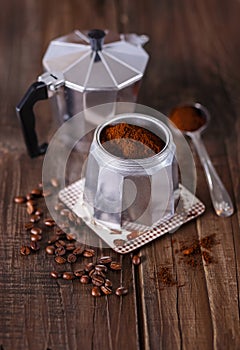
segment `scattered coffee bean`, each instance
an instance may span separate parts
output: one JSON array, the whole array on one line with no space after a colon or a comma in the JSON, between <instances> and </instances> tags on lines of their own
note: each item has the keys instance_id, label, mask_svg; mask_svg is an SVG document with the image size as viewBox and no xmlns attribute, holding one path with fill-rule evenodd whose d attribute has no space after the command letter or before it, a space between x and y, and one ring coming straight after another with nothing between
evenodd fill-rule
<instances>
[{"instance_id":1,"label":"scattered coffee bean","mask_svg":"<svg viewBox=\"0 0 240 350\"><path fill-rule=\"evenodd\" d=\"M59 187L59 183L58 179L54 178L52 178L51 181L50 180L52 186L56 188Z\"/></svg>"},{"instance_id":2,"label":"scattered coffee bean","mask_svg":"<svg viewBox=\"0 0 240 350\"><path fill-rule=\"evenodd\" d=\"M55 260L58 264L62 264L66 263L66 258L65 258L62 256L57 256L56 255Z\"/></svg>"},{"instance_id":3,"label":"scattered coffee bean","mask_svg":"<svg viewBox=\"0 0 240 350\"><path fill-rule=\"evenodd\" d=\"M74 274L76 277L80 277L84 275L85 273L86 272L82 269L83 270L76 270L74 273Z\"/></svg>"},{"instance_id":4,"label":"scattered coffee bean","mask_svg":"<svg viewBox=\"0 0 240 350\"><path fill-rule=\"evenodd\" d=\"M24 196L17 196L14 198L14 202L18 204L22 204L26 202L26 197Z\"/></svg>"},{"instance_id":5,"label":"scattered coffee bean","mask_svg":"<svg viewBox=\"0 0 240 350\"><path fill-rule=\"evenodd\" d=\"M27 201L26 204L27 206L31 206L35 207L37 204L36 200L32 199L31 199Z\"/></svg>"},{"instance_id":6,"label":"scattered coffee bean","mask_svg":"<svg viewBox=\"0 0 240 350\"><path fill-rule=\"evenodd\" d=\"M29 246L23 245L20 250L20 254L26 256L30 254L31 252L31 250Z\"/></svg>"},{"instance_id":7,"label":"scattered coffee bean","mask_svg":"<svg viewBox=\"0 0 240 350\"><path fill-rule=\"evenodd\" d=\"M26 196L27 201L31 200L35 197L30 193L28 193Z\"/></svg>"},{"instance_id":8,"label":"scattered coffee bean","mask_svg":"<svg viewBox=\"0 0 240 350\"><path fill-rule=\"evenodd\" d=\"M74 243L70 243L65 245L67 246L65 247L67 251L73 251L77 248L76 247Z\"/></svg>"},{"instance_id":9,"label":"scattered coffee bean","mask_svg":"<svg viewBox=\"0 0 240 350\"><path fill-rule=\"evenodd\" d=\"M49 243L50 245L54 243L58 240L58 236L56 235L52 236L48 241L48 245Z\"/></svg>"},{"instance_id":10,"label":"scattered coffee bean","mask_svg":"<svg viewBox=\"0 0 240 350\"><path fill-rule=\"evenodd\" d=\"M73 280L75 277L73 272L64 272L62 276L63 278L64 279L69 280Z\"/></svg>"},{"instance_id":11,"label":"scattered coffee bean","mask_svg":"<svg viewBox=\"0 0 240 350\"><path fill-rule=\"evenodd\" d=\"M60 211L65 208L64 204L62 203L56 203L54 207L55 211Z\"/></svg>"},{"instance_id":12,"label":"scattered coffee bean","mask_svg":"<svg viewBox=\"0 0 240 350\"><path fill-rule=\"evenodd\" d=\"M34 226L34 224L30 222L29 223L25 223L24 227L26 231L27 231L31 230Z\"/></svg>"},{"instance_id":13,"label":"scattered coffee bean","mask_svg":"<svg viewBox=\"0 0 240 350\"><path fill-rule=\"evenodd\" d=\"M101 291L99 287L95 286L93 287L91 292L92 296L96 297L100 297L101 295Z\"/></svg>"},{"instance_id":14,"label":"scattered coffee bean","mask_svg":"<svg viewBox=\"0 0 240 350\"><path fill-rule=\"evenodd\" d=\"M94 256L95 255L95 251L93 249L87 248L89 249L85 249L83 252L83 256L89 258Z\"/></svg>"},{"instance_id":15,"label":"scattered coffee bean","mask_svg":"<svg viewBox=\"0 0 240 350\"><path fill-rule=\"evenodd\" d=\"M49 227L51 227L55 226L55 221L51 218L47 218L44 220L44 224Z\"/></svg>"},{"instance_id":16,"label":"scattered coffee bean","mask_svg":"<svg viewBox=\"0 0 240 350\"><path fill-rule=\"evenodd\" d=\"M74 223L75 221L76 223L77 216L72 212L70 212L68 216L69 221Z\"/></svg>"},{"instance_id":17,"label":"scattered coffee bean","mask_svg":"<svg viewBox=\"0 0 240 350\"><path fill-rule=\"evenodd\" d=\"M30 221L30 222L35 223L39 221L40 220L40 216L38 215L33 214L32 216L31 214Z\"/></svg>"},{"instance_id":18,"label":"scattered coffee bean","mask_svg":"<svg viewBox=\"0 0 240 350\"><path fill-rule=\"evenodd\" d=\"M34 196L32 197L38 198L42 197L42 189L36 188L37 189L33 189L31 192L31 194Z\"/></svg>"},{"instance_id":19,"label":"scattered coffee bean","mask_svg":"<svg viewBox=\"0 0 240 350\"><path fill-rule=\"evenodd\" d=\"M94 267L93 269L88 272L90 278L92 278L93 275L96 274Z\"/></svg>"},{"instance_id":20,"label":"scattered coffee bean","mask_svg":"<svg viewBox=\"0 0 240 350\"><path fill-rule=\"evenodd\" d=\"M116 245L114 246L122 246L127 242L125 240L121 239L116 239L112 242Z\"/></svg>"},{"instance_id":21,"label":"scattered coffee bean","mask_svg":"<svg viewBox=\"0 0 240 350\"><path fill-rule=\"evenodd\" d=\"M89 273L92 269L93 271L95 266L93 263L88 263L87 265L86 263L84 270L85 268L85 271Z\"/></svg>"},{"instance_id":22,"label":"scattered coffee bean","mask_svg":"<svg viewBox=\"0 0 240 350\"><path fill-rule=\"evenodd\" d=\"M105 280L102 276L94 274L90 277L92 278L92 283L97 286L100 286L104 284Z\"/></svg>"},{"instance_id":23,"label":"scattered coffee bean","mask_svg":"<svg viewBox=\"0 0 240 350\"><path fill-rule=\"evenodd\" d=\"M142 234L143 234L143 232L137 231L133 231L127 235L127 239L130 240L134 239L138 237Z\"/></svg>"},{"instance_id":24,"label":"scattered coffee bean","mask_svg":"<svg viewBox=\"0 0 240 350\"><path fill-rule=\"evenodd\" d=\"M56 241L55 244L56 247L59 248L57 247L62 247L63 245L58 241Z\"/></svg>"},{"instance_id":25,"label":"scattered coffee bean","mask_svg":"<svg viewBox=\"0 0 240 350\"><path fill-rule=\"evenodd\" d=\"M135 254L132 258L132 263L137 266L138 265L140 265L141 261L141 260L140 256L136 255Z\"/></svg>"},{"instance_id":26,"label":"scattered coffee bean","mask_svg":"<svg viewBox=\"0 0 240 350\"><path fill-rule=\"evenodd\" d=\"M43 210L41 208L37 208L35 211L35 215L37 215L42 216L43 214Z\"/></svg>"},{"instance_id":27,"label":"scattered coffee bean","mask_svg":"<svg viewBox=\"0 0 240 350\"><path fill-rule=\"evenodd\" d=\"M62 277L62 274L56 271L52 271L50 274L52 278L57 279Z\"/></svg>"},{"instance_id":28,"label":"scattered coffee bean","mask_svg":"<svg viewBox=\"0 0 240 350\"><path fill-rule=\"evenodd\" d=\"M73 254L74 254L78 256L82 254L84 250L84 247L83 246L79 246L77 247L73 250Z\"/></svg>"},{"instance_id":29,"label":"scattered coffee bean","mask_svg":"<svg viewBox=\"0 0 240 350\"><path fill-rule=\"evenodd\" d=\"M105 284L103 284L107 287L111 287L110 288L112 287L112 283L109 279L105 279Z\"/></svg>"},{"instance_id":30,"label":"scattered coffee bean","mask_svg":"<svg viewBox=\"0 0 240 350\"><path fill-rule=\"evenodd\" d=\"M112 289L109 287L105 285L103 285L100 287L102 291L105 295L109 295L112 294Z\"/></svg>"},{"instance_id":31,"label":"scattered coffee bean","mask_svg":"<svg viewBox=\"0 0 240 350\"><path fill-rule=\"evenodd\" d=\"M118 287L115 292L116 295L121 296L126 295L128 293L128 289L124 287Z\"/></svg>"},{"instance_id":32,"label":"scattered coffee bean","mask_svg":"<svg viewBox=\"0 0 240 350\"><path fill-rule=\"evenodd\" d=\"M95 270L99 272L105 272L105 274L108 270L106 266L101 264L99 264L95 266Z\"/></svg>"},{"instance_id":33,"label":"scattered coffee bean","mask_svg":"<svg viewBox=\"0 0 240 350\"><path fill-rule=\"evenodd\" d=\"M69 213L70 213L69 209L65 209L67 208L63 209L60 211L60 215L68 217Z\"/></svg>"},{"instance_id":34,"label":"scattered coffee bean","mask_svg":"<svg viewBox=\"0 0 240 350\"><path fill-rule=\"evenodd\" d=\"M30 245L31 250L35 252L39 250L40 248L40 246L37 241L32 241L31 240Z\"/></svg>"},{"instance_id":35,"label":"scattered coffee bean","mask_svg":"<svg viewBox=\"0 0 240 350\"><path fill-rule=\"evenodd\" d=\"M55 249L55 255L58 256L62 256L66 254L66 251L64 247L62 246L61 246Z\"/></svg>"},{"instance_id":36,"label":"scattered coffee bean","mask_svg":"<svg viewBox=\"0 0 240 350\"><path fill-rule=\"evenodd\" d=\"M114 261L113 260L110 264L110 268L113 270L121 270L122 268L122 267L121 263Z\"/></svg>"},{"instance_id":37,"label":"scattered coffee bean","mask_svg":"<svg viewBox=\"0 0 240 350\"><path fill-rule=\"evenodd\" d=\"M42 191L42 195L45 199L45 197L48 197L52 195L52 191L49 189L44 189L43 193Z\"/></svg>"},{"instance_id":38,"label":"scattered coffee bean","mask_svg":"<svg viewBox=\"0 0 240 350\"><path fill-rule=\"evenodd\" d=\"M111 229L110 234L122 234L122 231L120 230L115 229Z\"/></svg>"},{"instance_id":39,"label":"scattered coffee bean","mask_svg":"<svg viewBox=\"0 0 240 350\"><path fill-rule=\"evenodd\" d=\"M66 233L66 239L70 241L76 240L77 237L76 234L72 233L68 233L67 235Z\"/></svg>"},{"instance_id":40,"label":"scattered coffee bean","mask_svg":"<svg viewBox=\"0 0 240 350\"><path fill-rule=\"evenodd\" d=\"M46 247L45 250L48 255L54 255L55 251L55 247L52 245L50 245Z\"/></svg>"},{"instance_id":41,"label":"scattered coffee bean","mask_svg":"<svg viewBox=\"0 0 240 350\"><path fill-rule=\"evenodd\" d=\"M80 278L80 282L83 284L88 284L90 280L89 276L87 275L82 275Z\"/></svg>"},{"instance_id":42,"label":"scattered coffee bean","mask_svg":"<svg viewBox=\"0 0 240 350\"><path fill-rule=\"evenodd\" d=\"M112 258L109 256L104 256L102 257L98 260L99 264L103 264L106 265L112 262Z\"/></svg>"},{"instance_id":43,"label":"scattered coffee bean","mask_svg":"<svg viewBox=\"0 0 240 350\"><path fill-rule=\"evenodd\" d=\"M27 212L30 216L31 215L35 213L35 209L33 205L29 204L27 206Z\"/></svg>"},{"instance_id":44,"label":"scattered coffee bean","mask_svg":"<svg viewBox=\"0 0 240 350\"><path fill-rule=\"evenodd\" d=\"M42 233L42 229L38 227L33 227L31 230L31 234L36 235L41 235Z\"/></svg>"},{"instance_id":45,"label":"scattered coffee bean","mask_svg":"<svg viewBox=\"0 0 240 350\"><path fill-rule=\"evenodd\" d=\"M69 263L75 263L77 260L77 256L73 254L69 254L67 260Z\"/></svg>"},{"instance_id":46,"label":"scattered coffee bean","mask_svg":"<svg viewBox=\"0 0 240 350\"><path fill-rule=\"evenodd\" d=\"M31 234L30 239L30 240L34 242L42 240L42 235L38 234Z\"/></svg>"}]
</instances>

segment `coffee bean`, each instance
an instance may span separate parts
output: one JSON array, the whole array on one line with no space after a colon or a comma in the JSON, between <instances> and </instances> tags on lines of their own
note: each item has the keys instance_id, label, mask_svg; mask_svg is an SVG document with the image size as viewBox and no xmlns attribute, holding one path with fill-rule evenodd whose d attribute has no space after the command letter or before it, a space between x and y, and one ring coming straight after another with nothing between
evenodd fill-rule
<instances>
[{"instance_id":1,"label":"coffee bean","mask_svg":"<svg viewBox=\"0 0 240 350\"><path fill-rule=\"evenodd\" d=\"M97 286L100 286L104 284L105 280L102 276L97 275L93 274L91 278L92 278L92 283Z\"/></svg>"},{"instance_id":2,"label":"coffee bean","mask_svg":"<svg viewBox=\"0 0 240 350\"><path fill-rule=\"evenodd\" d=\"M102 291L105 295L109 295L112 294L112 289L111 288L106 286L107 285L103 285L100 287Z\"/></svg>"},{"instance_id":3,"label":"coffee bean","mask_svg":"<svg viewBox=\"0 0 240 350\"><path fill-rule=\"evenodd\" d=\"M55 251L55 247L52 245L50 245L46 247L45 250L48 255L54 255Z\"/></svg>"},{"instance_id":4,"label":"coffee bean","mask_svg":"<svg viewBox=\"0 0 240 350\"><path fill-rule=\"evenodd\" d=\"M20 254L26 256L30 254L31 252L31 250L29 246L23 245L20 250Z\"/></svg>"},{"instance_id":5,"label":"coffee bean","mask_svg":"<svg viewBox=\"0 0 240 350\"><path fill-rule=\"evenodd\" d=\"M50 180L52 186L56 188L59 187L59 183L58 179L54 178L52 178L51 181Z\"/></svg>"},{"instance_id":6,"label":"coffee bean","mask_svg":"<svg viewBox=\"0 0 240 350\"><path fill-rule=\"evenodd\" d=\"M32 199L31 199L27 201L26 204L28 206L34 206L34 208L37 204L36 200Z\"/></svg>"},{"instance_id":7,"label":"coffee bean","mask_svg":"<svg viewBox=\"0 0 240 350\"><path fill-rule=\"evenodd\" d=\"M98 262L100 263L98 264L102 264L106 265L112 262L112 258L109 256L104 256L100 258Z\"/></svg>"},{"instance_id":8,"label":"coffee bean","mask_svg":"<svg viewBox=\"0 0 240 350\"><path fill-rule=\"evenodd\" d=\"M60 244L64 247L66 247L66 242L60 239L58 241L59 245Z\"/></svg>"},{"instance_id":9,"label":"coffee bean","mask_svg":"<svg viewBox=\"0 0 240 350\"><path fill-rule=\"evenodd\" d=\"M114 261L113 260L110 264L110 268L113 270L121 270L122 268L121 263Z\"/></svg>"},{"instance_id":10,"label":"coffee bean","mask_svg":"<svg viewBox=\"0 0 240 350\"><path fill-rule=\"evenodd\" d=\"M60 240L58 240L55 242L55 246L58 248L59 247L63 247L64 246L65 247L66 246L65 242L62 241L60 243ZM64 243L64 245L61 243L62 242Z\"/></svg>"},{"instance_id":11,"label":"coffee bean","mask_svg":"<svg viewBox=\"0 0 240 350\"><path fill-rule=\"evenodd\" d=\"M17 196L14 198L14 202L18 204L22 204L26 202L26 197L24 196Z\"/></svg>"},{"instance_id":12,"label":"coffee bean","mask_svg":"<svg viewBox=\"0 0 240 350\"><path fill-rule=\"evenodd\" d=\"M31 193L35 198L39 198L42 197L42 189L36 188L37 189L33 189L31 192Z\"/></svg>"},{"instance_id":13,"label":"coffee bean","mask_svg":"<svg viewBox=\"0 0 240 350\"><path fill-rule=\"evenodd\" d=\"M96 297L100 297L101 295L101 291L99 287L95 286L93 287L91 292L92 296Z\"/></svg>"},{"instance_id":14,"label":"coffee bean","mask_svg":"<svg viewBox=\"0 0 240 350\"><path fill-rule=\"evenodd\" d=\"M80 282L83 284L88 284L90 280L89 276L87 275L82 275L80 279Z\"/></svg>"},{"instance_id":15,"label":"coffee bean","mask_svg":"<svg viewBox=\"0 0 240 350\"><path fill-rule=\"evenodd\" d=\"M52 271L50 274L52 278L56 279L62 277L62 274L56 271Z\"/></svg>"},{"instance_id":16,"label":"coffee bean","mask_svg":"<svg viewBox=\"0 0 240 350\"><path fill-rule=\"evenodd\" d=\"M74 273L74 274L76 277L80 277L84 275L85 273L86 272L82 269L83 270L76 270Z\"/></svg>"},{"instance_id":17,"label":"coffee bean","mask_svg":"<svg viewBox=\"0 0 240 350\"><path fill-rule=\"evenodd\" d=\"M68 221L65 222L60 224L61 229L65 231L65 232L69 232L70 225Z\"/></svg>"},{"instance_id":18,"label":"coffee bean","mask_svg":"<svg viewBox=\"0 0 240 350\"><path fill-rule=\"evenodd\" d=\"M69 221L74 223L76 221L77 217L73 212L70 212L68 216Z\"/></svg>"},{"instance_id":19,"label":"coffee bean","mask_svg":"<svg viewBox=\"0 0 240 350\"><path fill-rule=\"evenodd\" d=\"M27 231L31 230L34 226L34 224L30 222L26 223L25 223L24 227L26 231Z\"/></svg>"},{"instance_id":20,"label":"coffee bean","mask_svg":"<svg viewBox=\"0 0 240 350\"><path fill-rule=\"evenodd\" d=\"M127 235L127 239L130 240L134 239L138 237L142 234L143 234L143 232L137 231L133 231Z\"/></svg>"},{"instance_id":21,"label":"coffee bean","mask_svg":"<svg viewBox=\"0 0 240 350\"><path fill-rule=\"evenodd\" d=\"M36 235L41 235L42 233L42 229L38 227L33 227L31 230L31 234Z\"/></svg>"},{"instance_id":22,"label":"coffee bean","mask_svg":"<svg viewBox=\"0 0 240 350\"><path fill-rule=\"evenodd\" d=\"M95 266L95 270L99 272L105 272L105 274L108 270L106 266L101 264L99 264Z\"/></svg>"},{"instance_id":23,"label":"coffee bean","mask_svg":"<svg viewBox=\"0 0 240 350\"><path fill-rule=\"evenodd\" d=\"M63 209L60 211L60 215L63 216L69 217L68 216L70 212L69 209Z\"/></svg>"},{"instance_id":24,"label":"coffee bean","mask_svg":"<svg viewBox=\"0 0 240 350\"><path fill-rule=\"evenodd\" d=\"M44 220L44 224L49 227L51 227L55 226L55 221L51 218L47 218Z\"/></svg>"},{"instance_id":25,"label":"coffee bean","mask_svg":"<svg viewBox=\"0 0 240 350\"><path fill-rule=\"evenodd\" d=\"M111 234L122 234L122 231L115 229L111 229L110 235Z\"/></svg>"},{"instance_id":26,"label":"coffee bean","mask_svg":"<svg viewBox=\"0 0 240 350\"><path fill-rule=\"evenodd\" d=\"M27 212L30 216L31 215L35 213L35 209L33 205L29 204L28 206L27 204Z\"/></svg>"},{"instance_id":27,"label":"coffee bean","mask_svg":"<svg viewBox=\"0 0 240 350\"><path fill-rule=\"evenodd\" d=\"M69 280L73 280L75 277L73 273L74 272L64 272L62 276L63 278L64 279Z\"/></svg>"},{"instance_id":28,"label":"coffee bean","mask_svg":"<svg viewBox=\"0 0 240 350\"><path fill-rule=\"evenodd\" d=\"M54 243L58 240L59 237L56 235L52 236L48 241L48 245L49 243L50 245Z\"/></svg>"},{"instance_id":29,"label":"coffee bean","mask_svg":"<svg viewBox=\"0 0 240 350\"><path fill-rule=\"evenodd\" d=\"M52 195L52 191L49 189L44 189L43 193L42 191L42 195L45 199L45 197L48 197Z\"/></svg>"},{"instance_id":30,"label":"coffee bean","mask_svg":"<svg viewBox=\"0 0 240 350\"><path fill-rule=\"evenodd\" d=\"M74 243L70 243L65 245L67 246L65 247L67 251L73 251L77 248L76 247Z\"/></svg>"},{"instance_id":31,"label":"coffee bean","mask_svg":"<svg viewBox=\"0 0 240 350\"><path fill-rule=\"evenodd\" d=\"M55 255L58 256L62 256L66 254L66 251L64 247L61 246L55 249Z\"/></svg>"},{"instance_id":32,"label":"coffee bean","mask_svg":"<svg viewBox=\"0 0 240 350\"><path fill-rule=\"evenodd\" d=\"M112 287L112 283L109 279L105 279L105 285L104 283L105 287L110 287L111 288Z\"/></svg>"},{"instance_id":33,"label":"coffee bean","mask_svg":"<svg viewBox=\"0 0 240 350\"><path fill-rule=\"evenodd\" d=\"M57 227L55 231L56 235L60 236L64 236L65 238L66 234L61 228Z\"/></svg>"},{"instance_id":34,"label":"coffee bean","mask_svg":"<svg viewBox=\"0 0 240 350\"><path fill-rule=\"evenodd\" d=\"M35 223L38 222L40 220L40 216L38 215L33 214L32 216L31 214L30 221L31 222Z\"/></svg>"},{"instance_id":35,"label":"coffee bean","mask_svg":"<svg viewBox=\"0 0 240 350\"><path fill-rule=\"evenodd\" d=\"M124 287L118 287L115 292L116 295L121 296L126 295L128 293L128 289Z\"/></svg>"},{"instance_id":36,"label":"coffee bean","mask_svg":"<svg viewBox=\"0 0 240 350\"><path fill-rule=\"evenodd\" d=\"M92 276L96 274L94 267L93 269L88 272L90 278L92 278Z\"/></svg>"},{"instance_id":37,"label":"coffee bean","mask_svg":"<svg viewBox=\"0 0 240 350\"><path fill-rule=\"evenodd\" d=\"M84 250L84 247L83 246L79 246L75 248L73 252L73 254L77 255L78 256L82 254Z\"/></svg>"},{"instance_id":38,"label":"coffee bean","mask_svg":"<svg viewBox=\"0 0 240 350\"><path fill-rule=\"evenodd\" d=\"M27 201L31 200L35 197L30 193L28 193L26 196Z\"/></svg>"},{"instance_id":39,"label":"coffee bean","mask_svg":"<svg viewBox=\"0 0 240 350\"><path fill-rule=\"evenodd\" d=\"M54 207L55 211L60 211L65 208L64 204L62 203L56 203Z\"/></svg>"},{"instance_id":40,"label":"coffee bean","mask_svg":"<svg viewBox=\"0 0 240 350\"><path fill-rule=\"evenodd\" d=\"M95 265L93 263L89 263L85 265L85 271L89 273L90 271L94 269Z\"/></svg>"},{"instance_id":41,"label":"coffee bean","mask_svg":"<svg viewBox=\"0 0 240 350\"><path fill-rule=\"evenodd\" d=\"M72 233L68 233L67 235L66 233L66 239L70 241L76 240L77 237L76 234Z\"/></svg>"},{"instance_id":42,"label":"coffee bean","mask_svg":"<svg viewBox=\"0 0 240 350\"><path fill-rule=\"evenodd\" d=\"M77 256L73 254L69 254L67 260L69 263L75 263L77 260Z\"/></svg>"},{"instance_id":43,"label":"coffee bean","mask_svg":"<svg viewBox=\"0 0 240 350\"><path fill-rule=\"evenodd\" d=\"M58 264L62 264L66 263L66 258L65 258L62 256L57 256L56 255L55 260Z\"/></svg>"},{"instance_id":44,"label":"coffee bean","mask_svg":"<svg viewBox=\"0 0 240 350\"><path fill-rule=\"evenodd\" d=\"M93 249L87 248L89 249L85 249L83 252L83 256L89 258L94 256L95 255L95 251Z\"/></svg>"},{"instance_id":45,"label":"coffee bean","mask_svg":"<svg viewBox=\"0 0 240 350\"><path fill-rule=\"evenodd\" d=\"M141 259L138 255L134 255L132 258L132 263L137 266L138 265L141 263Z\"/></svg>"},{"instance_id":46,"label":"coffee bean","mask_svg":"<svg viewBox=\"0 0 240 350\"><path fill-rule=\"evenodd\" d=\"M40 248L39 244L35 241L31 241L30 244L30 246L31 250L35 252L39 250Z\"/></svg>"},{"instance_id":47,"label":"coffee bean","mask_svg":"<svg viewBox=\"0 0 240 350\"><path fill-rule=\"evenodd\" d=\"M43 214L43 210L41 208L37 208L35 211L35 215L37 215L42 216Z\"/></svg>"},{"instance_id":48,"label":"coffee bean","mask_svg":"<svg viewBox=\"0 0 240 350\"><path fill-rule=\"evenodd\" d=\"M121 239L116 239L112 242L116 245L114 246L122 246L127 242L125 240Z\"/></svg>"},{"instance_id":49,"label":"coffee bean","mask_svg":"<svg viewBox=\"0 0 240 350\"><path fill-rule=\"evenodd\" d=\"M42 240L42 235L38 234L31 234L30 239L30 240L34 242Z\"/></svg>"}]
</instances>

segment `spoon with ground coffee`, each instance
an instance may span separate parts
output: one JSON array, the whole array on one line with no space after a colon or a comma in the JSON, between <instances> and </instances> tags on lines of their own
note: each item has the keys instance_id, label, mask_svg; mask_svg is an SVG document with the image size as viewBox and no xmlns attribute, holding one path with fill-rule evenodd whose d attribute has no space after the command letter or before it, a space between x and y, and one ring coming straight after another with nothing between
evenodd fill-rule
<instances>
[{"instance_id":1,"label":"spoon with ground coffee","mask_svg":"<svg viewBox=\"0 0 240 350\"><path fill-rule=\"evenodd\" d=\"M206 128L208 124L210 119L210 115L207 109L199 103L196 103L192 105L188 105L177 107L171 112L169 118L175 125L179 129L185 134L190 137L197 151L206 176L207 181L213 206L217 215L222 217L226 217L232 215L234 210L232 202L210 159L201 138L201 134Z\"/></svg>"}]
</instances>

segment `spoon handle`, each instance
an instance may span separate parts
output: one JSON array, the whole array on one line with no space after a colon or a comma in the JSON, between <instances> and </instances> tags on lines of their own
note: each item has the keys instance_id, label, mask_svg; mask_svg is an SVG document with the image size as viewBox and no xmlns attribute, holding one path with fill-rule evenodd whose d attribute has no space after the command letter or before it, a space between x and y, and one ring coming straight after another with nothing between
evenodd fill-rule
<instances>
[{"instance_id":1,"label":"spoon handle","mask_svg":"<svg viewBox=\"0 0 240 350\"><path fill-rule=\"evenodd\" d=\"M198 153L200 160L205 172L207 181L209 187L211 199L216 213L218 216L225 217L232 215L234 211L233 205L229 195L225 188L214 167L211 161L204 145L201 138L200 134L195 134L190 136L193 143Z\"/></svg>"}]
</instances>

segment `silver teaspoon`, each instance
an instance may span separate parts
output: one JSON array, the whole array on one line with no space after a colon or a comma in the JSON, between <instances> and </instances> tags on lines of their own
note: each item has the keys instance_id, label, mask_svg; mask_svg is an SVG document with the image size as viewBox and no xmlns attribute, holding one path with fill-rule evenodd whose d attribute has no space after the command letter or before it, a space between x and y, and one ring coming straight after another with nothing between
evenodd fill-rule
<instances>
[{"instance_id":1,"label":"silver teaspoon","mask_svg":"<svg viewBox=\"0 0 240 350\"><path fill-rule=\"evenodd\" d=\"M208 111L204 106L199 103L197 103L188 106L194 108L198 110L202 115L205 119L205 123L200 127L196 130L192 131L181 130L184 134L190 137L200 159L202 165L205 172L206 178L208 185L213 206L217 215L221 217L227 217L233 214L234 210L233 204L227 191L217 173L210 159L201 137L202 132L206 129L208 124L210 120L210 115Z\"/></svg>"}]
</instances>

